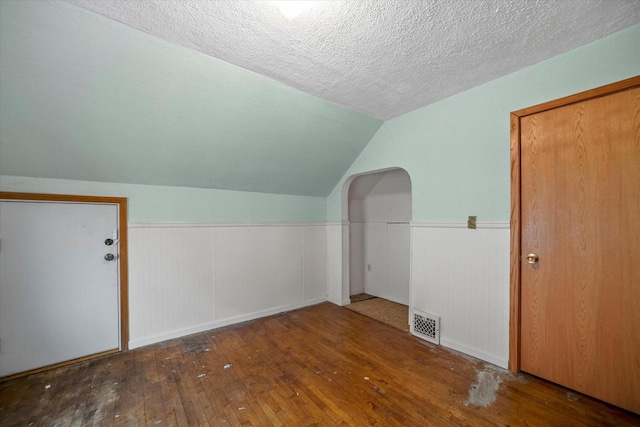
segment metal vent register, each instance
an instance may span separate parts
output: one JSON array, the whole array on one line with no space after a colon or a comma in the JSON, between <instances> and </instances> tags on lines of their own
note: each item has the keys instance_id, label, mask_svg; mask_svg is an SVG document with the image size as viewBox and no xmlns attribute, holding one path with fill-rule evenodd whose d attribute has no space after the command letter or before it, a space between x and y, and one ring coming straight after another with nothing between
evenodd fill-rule
<instances>
[{"instance_id":1,"label":"metal vent register","mask_svg":"<svg viewBox=\"0 0 640 427\"><path fill-rule=\"evenodd\" d=\"M425 340L440 345L440 317L432 314L421 312L417 310L413 310L412 333L417 336Z\"/></svg>"}]
</instances>

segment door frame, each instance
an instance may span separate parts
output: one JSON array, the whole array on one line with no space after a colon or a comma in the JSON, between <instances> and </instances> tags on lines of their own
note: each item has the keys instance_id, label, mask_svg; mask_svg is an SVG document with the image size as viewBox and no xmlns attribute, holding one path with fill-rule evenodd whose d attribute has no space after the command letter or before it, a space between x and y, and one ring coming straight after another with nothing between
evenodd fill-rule
<instances>
[{"instance_id":1,"label":"door frame","mask_svg":"<svg viewBox=\"0 0 640 427\"><path fill-rule=\"evenodd\" d=\"M51 202L99 204L114 204L118 206L119 245L119 312L120 334L119 350L104 352L54 364L1 378L0 382L15 378L98 357L116 352L128 350L129 332L128 287L128 275L127 204L127 198L115 197L35 193L0 192L0 199L5 200Z\"/></svg>"},{"instance_id":2,"label":"door frame","mask_svg":"<svg viewBox=\"0 0 640 427\"><path fill-rule=\"evenodd\" d=\"M521 226L521 119L530 115L584 101L613 94L640 86L640 75L631 78L530 107L515 111L510 114L510 141L511 163L511 207L510 230L510 313L509 336L509 370L517 374L521 369Z\"/></svg>"}]
</instances>

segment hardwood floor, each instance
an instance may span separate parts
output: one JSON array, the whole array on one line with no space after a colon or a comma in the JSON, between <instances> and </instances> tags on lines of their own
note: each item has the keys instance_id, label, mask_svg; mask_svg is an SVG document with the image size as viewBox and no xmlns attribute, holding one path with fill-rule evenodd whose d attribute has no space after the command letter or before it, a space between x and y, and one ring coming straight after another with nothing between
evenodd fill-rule
<instances>
[{"instance_id":1,"label":"hardwood floor","mask_svg":"<svg viewBox=\"0 0 640 427\"><path fill-rule=\"evenodd\" d=\"M324 304L178 339L0 383L0 426L138 425L161 426L213 425L297 426L301 425L410 426L445 425L548 425L567 426L640 425L640 416L625 411L525 374L516 376L471 358L429 344L396 329L332 304Z\"/></svg>"},{"instance_id":2,"label":"hardwood floor","mask_svg":"<svg viewBox=\"0 0 640 427\"><path fill-rule=\"evenodd\" d=\"M343 307L345 308L396 328L408 333L410 330L409 323L409 310L408 306L380 298L376 297L371 298L352 303Z\"/></svg>"}]
</instances>

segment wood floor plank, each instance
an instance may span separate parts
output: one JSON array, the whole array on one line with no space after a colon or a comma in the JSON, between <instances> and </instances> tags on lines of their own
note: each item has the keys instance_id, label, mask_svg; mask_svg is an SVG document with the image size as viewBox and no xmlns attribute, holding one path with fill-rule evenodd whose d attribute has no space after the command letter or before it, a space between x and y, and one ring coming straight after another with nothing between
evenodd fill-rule
<instances>
[{"instance_id":1,"label":"wood floor plank","mask_svg":"<svg viewBox=\"0 0 640 427\"><path fill-rule=\"evenodd\" d=\"M111 368L111 363L107 361L106 363L96 363L95 375L88 392L87 406L85 410L82 425L102 425L106 423L105 417L108 417L109 408L114 404L115 396L115 387L111 379L113 375ZM113 413L108 422L113 423Z\"/></svg>"},{"instance_id":2,"label":"wood floor plank","mask_svg":"<svg viewBox=\"0 0 640 427\"><path fill-rule=\"evenodd\" d=\"M282 360L282 356L288 349L282 349L278 347L277 340L271 340L267 337L276 336L277 334L271 335L274 331L264 331L259 335L253 335L251 329L243 334L245 340L255 344L256 348L254 358L258 359L261 365L267 366L274 374L273 381L277 383L280 401L290 403L291 407L295 408L291 413L303 414L302 420L307 420L309 417L316 420L308 424L331 421L330 424L334 424L330 414L324 413L325 405L321 400L313 399L310 392L298 380L297 374L288 369L288 364ZM266 324L273 323L274 327L278 325L277 320ZM293 365L300 366L300 362ZM290 337L295 340L298 337Z\"/></svg>"},{"instance_id":3,"label":"wood floor plank","mask_svg":"<svg viewBox=\"0 0 640 427\"><path fill-rule=\"evenodd\" d=\"M143 392L140 386L140 379L141 375L140 366L137 360L140 356L141 351L133 351L131 352L118 354L117 356L125 355L125 376L122 382L124 385L120 390L120 394L116 401L116 408L114 418L114 426L139 425L144 425L144 399Z\"/></svg>"},{"instance_id":4,"label":"wood floor plank","mask_svg":"<svg viewBox=\"0 0 640 427\"><path fill-rule=\"evenodd\" d=\"M162 400L162 412L167 425L177 425L179 424L177 412L181 409L176 406L177 401L172 392L173 384L169 380L170 373L172 370L171 364L167 361L168 356L166 351L167 343L160 344L153 350L155 367L158 373L158 384L160 388L160 397ZM186 424L186 419L181 421Z\"/></svg>"},{"instance_id":5,"label":"wood floor plank","mask_svg":"<svg viewBox=\"0 0 640 427\"><path fill-rule=\"evenodd\" d=\"M404 424L409 421L405 416L399 415L390 408L388 403L381 407L372 402L367 402L367 396L360 396L365 392L353 393L354 384L352 380L353 376L352 368L357 370L358 366L349 366L344 359L343 354L338 343L332 342L325 346L322 342L309 343L305 342L304 336L291 338L297 339L300 354L308 355L313 353L312 347L319 348L322 355L322 361L306 356L306 362L314 365L315 375L323 381L331 382L340 388L332 390L332 395L340 401L370 405L382 414L377 418L382 418L386 424L393 422ZM357 420L345 420L352 423L371 425L377 420L369 416L371 412L361 412ZM298 365L302 370L306 367L304 363L293 363L288 364L294 366ZM364 383L363 376L356 374L357 381ZM371 386L373 395L379 391L377 387ZM304 370L293 373L298 377L304 374Z\"/></svg>"},{"instance_id":6,"label":"wood floor plank","mask_svg":"<svg viewBox=\"0 0 640 427\"><path fill-rule=\"evenodd\" d=\"M34 390L41 400L41 404L37 410L30 414L30 419L29 423L33 423L33 425L46 425L54 423L53 417L59 394L59 384L64 382L64 375L60 372L50 371L52 372L45 372L41 375L35 374L40 377L41 381L38 383L34 384L36 388ZM90 372L89 374L90 378L92 375Z\"/></svg>"},{"instance_id":7,"label":"wood floor plank","mask_svg":"<svg viewBox=\"0 0 640 427\"><path fill-rule=\"evenodd\" d=\"M70 366L68 371L63 375L59 376L60 380L55 385L54 391L59 394L56 406L52 413L52 424L61 426L72 425L72 421L75 413L76 413L78 389L88 389L91 385L86 381L91 378L86 374L89 363L78 363L78 364ZM80 378L86 379L84 383Z\"/></svg>"},{"instance_id":8,"label":"wood floor plank","mask_svg":"<svg viewBox=\"0 0 640 427\"><path fill-rule=\"evenodd\" d=\"M117 367L116 374L114 378L114 384L116 387L116 393L114 405L113 425L121 425L120 421L125 419L119 414L127 414L128 410L128 404L132 401L127 397L128 387L128 380L129 368L136 352L125 352L118 355L119 357L113 358L113 362Z\"/></svg>"},{"instance_id":9,"label":"wood floor plank","mask_svg":"<svg viewBox=\"0 0 640 427\"><path fill-rule=\"evenodd\" d=\"M340 307L327 303L181 338L0 383L0 425L9 427L26 425L169 426L305 426L367 425L390 426L428 425L458 426L511 425L623 426L640 425L640 416L525 374L515 375L472 358L427 343L400 331ZM486 387L478 382L480 377L493 379L496 386L495 394L480 402L473 399L474 387Z\"/></svg>"},{"instance_id":10,"label":"wood floor plank","mask_svg":"<svg viewBox=\"0 0 640 427\"><path fill-rule=\"evenodd\" d=\"M233 372L228 370L229 362L227 358L220 349L217 339L212 339L208 337L201 344L198 354L197 361L200 365L204 374L202 378L203 392L202 398L212 410L212 417L218 425L241 425L246 424L246 416L240 412L246 409L239 409L243 406L232 400L226 390L234 386Z\"/></svg>"},{"instance_id":11,"label":"wood floor plank","mask_svg":"<svg viewBox=\"0 0 640 427\"><path fill-rule=\"evenodd\" d=\"M193 361L187 354L183 352L183 361L179 365L176 373L179 374L180 379L179 384L179 391L182 404L185 409L185 414L188 425L202 425L208 423L207 417L201 403L199 393L203 388L199 380L198 376L202 370L197 370L194 365Z\"/></svg>"}]
</instances>

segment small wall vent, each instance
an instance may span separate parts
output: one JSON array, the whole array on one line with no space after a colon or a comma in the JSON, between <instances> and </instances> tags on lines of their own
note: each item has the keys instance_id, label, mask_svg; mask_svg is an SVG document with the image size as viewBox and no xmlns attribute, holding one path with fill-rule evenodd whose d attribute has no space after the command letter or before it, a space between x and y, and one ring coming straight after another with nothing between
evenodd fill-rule
<instances>
[{"instance_id":1,"label":"small wall vent","mask_svg":"<svg viewBox=\"0 0 640 427\"><path fill-rule=\"evenodd\" d=\"M412 334L417 336L420 338L438 345L440 344L440 317L435 315L419 311L420 310L413 310L411 330Z\"/></svg>"}]
</instances>

